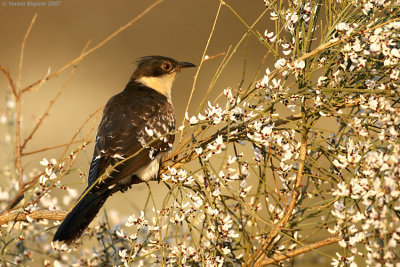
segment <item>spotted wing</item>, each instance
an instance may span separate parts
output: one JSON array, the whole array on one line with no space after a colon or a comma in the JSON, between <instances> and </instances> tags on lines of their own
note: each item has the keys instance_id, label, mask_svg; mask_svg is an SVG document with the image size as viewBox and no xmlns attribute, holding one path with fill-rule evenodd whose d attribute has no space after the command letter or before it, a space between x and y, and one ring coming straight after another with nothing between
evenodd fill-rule
<instances>
[{"instance_id":1,"label":"spotted wing","mask_svg":"<svg viewBox=\"0 0 400 267\"><path fill-rule=\"evenodd\" d=\"M110 99L104 110L102 120L99 126L96 141L93 158L90 168L88 181L91 186L100 176L102 181L99 185L100 188L114 184L122 179L135 173L136 171L150 163L155 158L158 153L165 152L171 149L175 136L167 134L175 129L175 121L173 107L164 96L159 94L153 90L148 88L138 88L141 90L129 91L126 90ZM116 167L112 167L122 161L125 161ZM110 167L114 169L109 173Z\"/></svg>"}]
</instances>

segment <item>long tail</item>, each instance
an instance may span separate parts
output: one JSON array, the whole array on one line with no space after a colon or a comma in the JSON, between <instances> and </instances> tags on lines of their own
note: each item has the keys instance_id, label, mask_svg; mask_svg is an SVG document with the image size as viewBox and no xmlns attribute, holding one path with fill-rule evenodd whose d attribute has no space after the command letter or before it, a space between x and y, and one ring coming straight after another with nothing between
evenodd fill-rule
<instances>
[{"instance_id":1,"label":"long tail","mask_svg":"<svg viewBox=\"0 0 400 267\"><path fill-rule=\"evenodd\" d=\"M81 236L83 232L88 226L95 217L107 199L111 194L111 190L109 190L101 193L99 192L88 192L76 205L73 209L66 217L58 229L54 236L53 241L63 241L69 243L75 240ZM86 190L82 193L85 194Z\"/></svg>"}]
</instances>

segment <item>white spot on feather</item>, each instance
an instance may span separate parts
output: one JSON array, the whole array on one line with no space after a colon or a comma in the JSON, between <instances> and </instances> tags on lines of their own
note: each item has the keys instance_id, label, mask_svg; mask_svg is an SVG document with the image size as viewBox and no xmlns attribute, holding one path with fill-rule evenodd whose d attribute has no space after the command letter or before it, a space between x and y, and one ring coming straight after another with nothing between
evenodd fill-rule
<instances>
[{"instance_id":1,"label":"white spot on feather","mask_svg":"<svg viewBox=\"0 0 400 267\"><path fill-rule=\"evenodd\" d=\"M118 159L122 159L122 160L126 158L119 154L115 154L114 153L113 158Z\"/></svg>"},{"instance_id":2,"label":"white spot on feather","mask_svg":"<svg viewBox=\"0 0 400 267\"><path fill-rule=\"evenodd\" d=\"M145 127L145 130L147 134L151 137L155 134L154 133L152 129L147 129L149 128Z\"/></svg>"}]
</instances>

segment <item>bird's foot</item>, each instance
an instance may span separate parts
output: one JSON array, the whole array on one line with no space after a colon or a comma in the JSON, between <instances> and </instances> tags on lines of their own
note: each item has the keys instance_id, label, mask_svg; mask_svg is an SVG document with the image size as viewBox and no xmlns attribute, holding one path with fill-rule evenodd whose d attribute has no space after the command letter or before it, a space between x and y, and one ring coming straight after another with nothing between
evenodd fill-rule
<instances>
[{"instance_id":1,"label":"bird's foot","mask_svg":"<svg viewBox=\"0 0 400 267\"><path fill-rule=\"evenodd\" d=\"M119 185L119 190L123 193L127 191L127 190L132 188L132 185L121 185L123 186Z\"/></svg>"},{"instance_id":2,"label":"bird's foot","mask_svg":"<svg viewBox=\"0 0 400 267\"><path fill-rule=\"evenodd\" d=\"M128 177L122 180L117 183L120 191L123 193L127 191L127 190L132 188L132 178L130 177Z\"/></svg>"},{"instance_id":3,"label":"bird's foot","mask_svg":"<svg viewBox=\"0 0 400 267\"><path fill-rule=\"evenodd\" d=\"M141 181L136 175L132 175L132 176L126 178L122 180L117 183L120 191L123 193L127 191L129 189L131 189L133 184L136 184L141 182Z\"/></svg>"}]
</instances>

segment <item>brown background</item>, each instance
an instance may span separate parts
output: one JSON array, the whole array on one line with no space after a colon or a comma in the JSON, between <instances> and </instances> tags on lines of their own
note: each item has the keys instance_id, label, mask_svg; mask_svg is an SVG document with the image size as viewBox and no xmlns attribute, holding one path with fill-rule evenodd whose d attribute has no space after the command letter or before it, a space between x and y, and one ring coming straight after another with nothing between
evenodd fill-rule
<instances>
[{"instance_id":1,"label":"brown background","mask_svg":"<svg viewBox=\"0 0 400 267\"><path fill-rule=\"evenodd\" d=\"M135 67L132 63L139 57L149 55L163 55L198 64L210 32L219 2L215 0L194 1L190 0L166 0L142 19L93 54L89 56L79 65L78 70L37 137L29 146L28 150L42 147L44 139L45 144L55 144L68 138L87 115L106 103L109 98L123 89ZM92 47L145 9L152 1L62 1L59 7L22 7L0 6L0 65L9 68L15 80L18 73L18 66L21 43L25 32L34 14L39 14L26 46L22 80L22 85L27 85L43 77L49 68L54 72L79 55L88 40L92 39ZM247 30L227 8L223 8L210 47L208 55L213 55L225 51L231 45L235 45ZM24 123L25 134L31 127L30 121L38 117L66 78L67 72L59 78L51 80L38 92L26 94L23 105ZM175 83L173 95L178 121L181 121L191 88L195 69L184 71ZM216 95L227 86L235 87L241 79L244 49L242 45L216 85ZM242 1L244 0L228 1L249 25L260 15L264 8L262 0ZM221 58L206 63L202 70L194 99L202 99ZM248 49L249 60L247 72L253 75L266 49L251 36ZM7 87L6 78L0 77L0 92L4 93ZM260 32L265 29L266 18L259 23Z\"/></svg>"},{"instance_id":2,"label":"brown background","mask_svg":"<svg viewBox=\"0 0 400 267\"><path fill-rule=\"evenodd\" d=\"M26 148L26 152L67 142L90 113L103 106L110 97L123 89L135 67L132 63L139 57L150 55L162 55L199 64L207 40L220 2L216 0L166 0L134 25L123 32L106 45L87 57L79 66L70 83L37 133ZM22 40L34 14L39 13L26 45L22 77L22 86L27 85L43 77L49 68L54 72L78 56L88 40L92 40L92 47L137 15L154 1L145 0L126 1L121 0L105 1L92 0L80 1L76 0L68 1L63 0L57 7L27 7L29 1L0 1L0 65L9 69L16 82L18 75L18 65ZM265 52L265 48L251 35L240 47L221 77L216 84L210 98L212 99L228 86L236 88L242 78L244 55L248 55L246 87L253 77ZM65 80L69 71L47 82L39 91L25 94L22 105L22 138L27 136L40 116ZM207 54L211 56L226 51L230 45L235 46L247 29L228 8L223 7ZM182 121L192 85L195 69L190 69L181 73L174 86L173 96L178 124ZM222 59L220 58L206 62L200 74L196 92L193 99L190 111L194 113ZM227 1L249 25L264 11L263 0L231 0ZM92 144L79 156L72 174L61 181L81 190L85 185L78 173L87 173L92 153ZM144 196L138 192L145 192L146 185L140 185L128 193L113 197L106 205L110 207L118 207L123 213L130 214L131 210L116 204L122 201L141 205ZM24 169L28 171L34 167L38 167L38 163L43 157L50 158L59 156L60 149L23 158ZM5 95L8 85L4 76L0 76L0 113L5 111ZM257 29L263 33L268 22L267 16L257 24ZM0 126L2 142L6 131L4 126ZM12 6L12 3L25 3L25 7ZM7 182L3 180L0 185L4 186ZM36 3L45 1L31 1Z\"/></svg>"},{"instance_id":3,"label":"brown background","mask_svg":"<svg viewBox=\"0 0 400 267\"><path fill-rule=\"evenodd\" d=\"M199 64L207 40L217 11L219 0L166 0L134 25L123 32L106 45L87 57L79 66L74 77L25 151L29 151L67 142L90 113L103 106L110 97L123 89L135 67L132 63L139 57L150 55L162 55ZM133 18L154 1L146 0L115 0L111 1L87 0L62 0L58 7L11 7L9 1L0 1L0 65L9 69L16 81L18 74L18 66L21 44L26 30L34 14L38 12L38 17L26 45L22 79L22 86L27 85L43 77L49 68L54 72L78 56L90 38L93 46ZM258 42L254 36L250 36L240 47L216 84L209 98L213 99L227 87L236 88L242 78L245 53L248 57L246 69L246 88L252 79L266 51L265 47ZM67 77L68 71L59 77L49 81L38 92L28 93L24 96L22 112L23 116L22 136L26 137L55 94ZM228 8L223 7L207 54L211 56L226 51L230 45L235 46L247 29ZM146 197L147 187L142 184L124 194L117 194L105 204L108 210L115 209L121 214L128 215L135 211L132 207L142 208ZM173 98L178 124L182 121L192 85L195 69L184 70L174 84ZM221 57L205 63L199 77L197 87L190 110L190 114L194 114L222 59ZM81 191L86 184L78 173L87 173L93 148L90 144L82 153L74 166L74 170L62 182ZM249 25L265 10L263 0L226 0ZM55 150L23 158L24 169L28 171L34 167L38 167L39 159L57 157L61 150ZM7 80L0 74L0 114L5 111L5 95L7 91ZM257 24L256 29L263 34L265 29L273 30L267 15ZM160 194L157 200L162 202L165 188L162 184L151 183L152 190ZM0 142L4 142L6 128L0 124ZM0 179L0 187L8 183L4 179ZM274 63L269 61L262 69ZM52 194L57 194L59 190L53 190Z\"/></svg>"}]
</instances>

